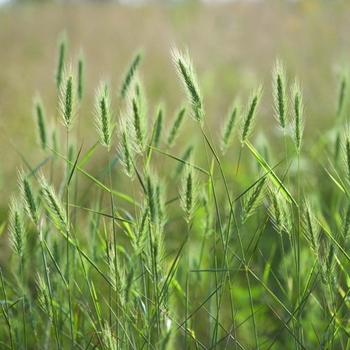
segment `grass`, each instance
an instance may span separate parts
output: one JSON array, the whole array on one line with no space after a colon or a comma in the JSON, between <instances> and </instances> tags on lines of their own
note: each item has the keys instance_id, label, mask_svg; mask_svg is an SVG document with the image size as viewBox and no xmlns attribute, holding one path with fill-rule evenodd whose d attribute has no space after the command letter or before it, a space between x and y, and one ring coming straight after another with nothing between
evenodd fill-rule
<instances>
[{"instance_id":1,"label":"grass","mask_svg":"<svg viewBox=\"0 0 350 350\"><path fill-rule=\"evenodd\" d=\"M306 140L303 130L309 122L302 84L287 74L287 66L279 57L271 66L273 104L271 111L280 134L280 146L266 138L254 137L267 87L259 82L246 99L239 99L231 106L218 135L213 132L206 109L206 101L189 52L173 48L173 66L188 102L185 106L179 104L176 114L168 121L162 104L151 113L140 72L143 56L139 52L133 57L121 80L118 97L112 94L110 84L103 80L98 85L93 102L83 98L85 68L83 54L72 64L64 56L66 40L60 41L56 86L58 107L47 105L45 114L41 98L34 99L39 149L43 158L34 164L23 155L23 166L18 172L18 186L9 203L8 232L12 249L6 269L1 268L0 344L3 349L68 349L268 349L285 347L293 349L349 349L349 233L349 184L350 154L346 100L346 71L339 80L339 95L334 113L334 134L324 134L319 140ZM95 123L91 122L95 140L87 151L83 146L82 123L89 123L79 112L85 104L92 106ZM184 127L191 125L192 139L187 138Z\"/></svg>"}]
</instances>

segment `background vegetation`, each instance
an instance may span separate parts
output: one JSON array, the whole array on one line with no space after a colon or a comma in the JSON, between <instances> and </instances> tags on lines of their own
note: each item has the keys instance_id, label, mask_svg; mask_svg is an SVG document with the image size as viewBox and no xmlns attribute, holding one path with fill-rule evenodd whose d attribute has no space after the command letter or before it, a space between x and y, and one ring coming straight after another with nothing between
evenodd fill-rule
<instances>
[{"instance_id":1,"label":"background vegetation","mask_svg":"<svg viewBox=\"0 0 350 350\"><path fill-rule=\"evenodd\" d=\"M124 7L116 4L32 5L9 7L0 11L1 68L0 73L1 163L3 183L0 206L3 233L1 239L2 323L13 322L0 336L3 346L30 348L30 342L44 339L41 348L67 346L112 348L116 339L120 348L182 347L194 348L281 348L348 348L349 331L347 230L348 208L346 137L348 106L346 83L348 78L347 63L349 53L347 23L350 7L346 2L328 3L310 0L294 4L277 2L252 3L242 2L212 6L194 2L169 6ZM162 105L165 131L169 128L179 108L188 103L170 54L175 44L182 51L187 46L194 63L203 96L206 122L204 131L186 114L186 125L171 152L164 155L142 151L138 165L140 183L132 185L118 167L114 168L105 149L97 146L95 94L101 80L107 80L115 118L123 115L123 105L118 99L122 78L135 53L143 49L139 70L148 101L149 133ZM289 215L295 227L284 229L285 236L273 229L273 181L260 199L263 206L244 224L226 228L244 213L244 194L255 182L271 175L250 144L242 151L238 132L235 143L216 164L222 126L232 103L239 98L248 109L251 94L261 81L263 85L263 98L259 109L257 126L250 139L273 167L296 202ZM58 141L62 155L69 157L68 146L72 146L72 164L78 153L85 159L84 170L94 178L78 175L71 190L61 190L70 182L69 167L65 161L53 160L38 144L34 98L40 94L50 131L60 128L58 94L55 84L58 55L58 39L66 30L68 41L67 57L76 65L81 50L85 60L84 94L78 112L79 116L72 137L61 131ZM67 215L69 225L46 203L44 211L53 223L40 228L35 219L28 226L28 247L22 259L10 250L12 235L7 231L9 202L15 208L11 193L18 193L17 169L22 166L28 174L45 160L54 166L43 165L46 179L53 183ZM125 223L116 225L104 223L111 211L116 213L113 202L98 181L130 198L116 212L139 227L151 204L143 204L141 198L154 198L143 186L149 175L146 165L150 162L167 185L168 214L163 235L165 254L160 263L161 269L152 265L157 240L150 215L147 248L141 258L130 237L131 228ZM301 156L294 150L289 128L283 131L276 119L272 88L273 70L278 55L285 61L290 89L296 75L301 82L305 108L305 126ZM170 154L182 159L191 140L197 146L192 163L204 169L198 180L201 185L198 214L184 221L180 209L187 206L176 198L182 183L167 171L175 167ZM113 244L120 235L121 262L127 260L136 270L125 268L122 273L130 285L116 286L118 263L113 264ZM133 312L126 312L124 301L112 295L116 291L132 292ZM49 260L50 270L54 270L48 305L43 298L49 279L45 259ZM167 313L164 308L166 291L174 296ZM343 163L337 155L337 135L343 146ZM46 183L33 181L35 190L41 187L43 202ZM206 217L211 219L209 233L202 228ZM39 320L45 320L53 326L41 328ZM91 216L73 207L92 209ZM144 276L141 286L131 275ZM82 311L82 305L91 305L88 315ZM88 244L92 233L98 233L93 244ZM316 243L309 234L316 227ZM108 183L108 173L119 179ZM188 241L183 232L191 232L193 238ZM72 263L79 268L80 278L72 268ZM231 239L220 236L227 229ZM137 326L133 327L135 314L139 314ZM232 192L232 198L225 193L226 185ZM111 148L112 155L118 144L117 139ZM50 306L56 310L55 316L50 315ZM238 204L230 211L231 201ZM211 179L217 187L210 189ZM23 184L28 177L21 174ZM218 198L211 197L216 189ZM311 218L306 226L309 209ZM38 234L45 238L38 242Z\"/></svg>"}]
</instances>

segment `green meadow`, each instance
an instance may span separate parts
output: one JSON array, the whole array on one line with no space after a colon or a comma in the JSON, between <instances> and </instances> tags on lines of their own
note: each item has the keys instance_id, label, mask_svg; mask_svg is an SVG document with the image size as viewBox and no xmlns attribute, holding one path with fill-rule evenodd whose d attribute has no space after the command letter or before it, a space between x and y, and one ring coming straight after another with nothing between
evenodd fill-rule
<instances>
[{"instance_id":1,"label":"green meadow","mask_svg":"<svg viewBox=\"0 0 350 350\"><path fill-rule=\"evenodd\" d=\"M0 161L1 177L0 220L0 349L350 349L350 219L349 28L350 3L307 0L294 3L277 1L206 4L195 1L172 4L152 3L135 8L111 3L78 3L74 4L32 3L0 8Z\"/></svg>"}]
</instances>

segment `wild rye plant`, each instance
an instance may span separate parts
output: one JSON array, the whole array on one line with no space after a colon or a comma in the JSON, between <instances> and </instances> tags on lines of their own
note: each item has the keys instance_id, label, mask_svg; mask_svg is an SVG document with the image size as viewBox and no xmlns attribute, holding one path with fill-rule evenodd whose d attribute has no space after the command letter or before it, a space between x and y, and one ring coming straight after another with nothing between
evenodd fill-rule
<instances>
[{"instance_id":1,"label":"wild rye plant","mask_svg":"<svg viewBox=\"0 0 350 350\"><path fill-rule=\"evenodd\" d=\"M263 90L262 84L253 89L246 102L237 98L230 107L218 139L209 126L199 82L188 53L174 48L171 55L188 100L188 106L181 106L170 121L162 105L154 116L149 112L145 90L137 72L142 58L140 53L134 56L117 93L103 80L97 89L91 123L96 126L96 142L84 153L75 132L78 122L79 103L83 103L84 60L81 54L76 67L66 63L67 41L63 36L59 46L59 61L56 79L59 105L57 118L61 125L48 121L40 96L35 99L38 138L45 158L38 166L25 161L18 173L19 192L11 197L8 220L9 241L13 254L8 266L0 269L1 311L0 343L3 349L75 349L243 349L247 348L345 349L350 347L349 296L350 168L350 136L347 124L347 76L342 76L333 132L310 144L302 135L307 116L301 86L297 80L289 85L285 64L278 57L272 72L274 112L283 140L281 145L252 140L252 132L258 122ZM184 122L200 137L188 143L182 136ZM105 148L105 169L101 171L87 167L101 158L100 148Z\"/></svg>"}]
</instances>

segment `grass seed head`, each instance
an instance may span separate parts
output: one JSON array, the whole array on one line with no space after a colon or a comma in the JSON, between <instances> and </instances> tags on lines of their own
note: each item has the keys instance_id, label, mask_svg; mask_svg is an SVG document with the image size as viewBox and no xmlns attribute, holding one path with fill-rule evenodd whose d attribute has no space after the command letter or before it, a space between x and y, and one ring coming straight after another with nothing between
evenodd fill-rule
<instances>
[{"instance_id":1,"label":"grass seed head","mask_svg":"<svg viewBox=\"0 0 350 350\"><path fill-rule=\"evenodd\" d=\"M111 118L112 120L111 113L112 115L111 108L111 103L109 93L108 85L102 81L99 87L96 92L95 97L95 123L100 140L101 144L109 151L111 147L112 133Z\"/></svg>"},{"instance_id":2,"label":"grass seed head","mask_svg":"<svg viewBox=\"0 0 350 350\"><path fill-rule=\"evenodd\" d=\"M60 116L59 121L65 126L68 131L73 127L76 118L77 104L77 89L76 78L71 66L65 69L62 82L60 86L60 95L59 104Z\"/></svg>"},{"instance_id":3,"label":"grass seed head","mask_svg":"<svg viewBox=\"0 0 350 350\"><path fill-rule=\"evenodd\" d=\"M242 119L241 122L241 141L243 145L246 140L247 140L250 134L255 123L258 110L259 106L262 96L262 85L260 84L251 94L247 105Z\"/></svg>"},{"instance_id":4,"label":"grass seed head","mask_svg":"<svg viewBox=\"0 0 350 350\"><path fill-rule=\"evenodd\" d=\"M297 152L300 153L301 146L302 142L302 138L304 127L304 108L302 91L299 83L296 79L292 86L291 91L291 95L293 107L293 113L292 117L293 123L293 132L292 136L295 146Z\"/></svg>"},{"instance_id":5,"label":"grass seed head","mask_svg":"<svg viewBox=\"0 0 350 350\"><path fill-rule=\"evenodd\" d=\"M170 149L174 144L183 121L185 113L186 113L186 107L182 107L178 112L174 118L172 125L168 134L166 145L167 145L167 149Z\"/></svg>"},{"instance_id":6,"label":"grass seed head","mask_svg":"<svg viewBox=\"0 0 350 350\"><path fill-rule=\"evenodd\" d=\"M43 105L41 100L40 97L36 97L34 104L35 104L35 110L38 134L39 143L42 149L42 150L46 150L47 140L46 122L46 118Z\"/></svg>"},{"instance_id":7,"label":"grass seed head","mask_svg":"<svg viewBox=\"0 0 350 350\"><path fill-rule=\"evenodd\" d=\"M138 52L133 59L128 70L127 71L123 80L120 91L120 98L123 99L126 97L129 88L135 76L135 74L139 65L141 61L142 56L141 52Z\"/></svg>"},{"instance_id":8,"label":"grass seed head","mask_svg":"<svg viewBox=\"0 0 350 350\"><path fill-rule=\"evenodd\" d=\"M33 190L29 180L27 176L25 175L23 170L19 170L18 176L19 180L19 187L21 192L22 200L23 205L26 212L35 225L37 227L38 227L39 215L39 207L37 199L35 198Z\"/></svg>"},{"instance_id":9,"label":"grass seed head","mask_svg":"<svg viewBox=\"0 0 350 350\"><path fill-rule=\"evenodd\" d=\"M67 38L65 33L63 33L60 38L59 40L59 44L58 63L56 77L56 86L59 91L61 87L65 61L67 48Z\"/></svg>"},{"instance_id":10,"label":"grass seed head","mask_svg":"<svg viewBox=\"0 0 350 350\"><path fill-rule=\"evenodd\" d=\"M279 123L282 129L284 130L286 126L287 106L287 82L285 65L280 58L277 58L273 71L273 92L274 102L275 116Z\"/></svg>"},{"instance_id":11,"label":"grass seed head","mask_svg":"<svg viewBox=\"0 0 350 350\"><path fill-rule=\"evenodd\" d=\"M10 238L11 244L14 252L22 257L24 253L26 237L23 215L21 210L17 199L13 195L10 200L9 226Z\"/></svg>"},{"instance_id":12,"label":"grass seed head","mask_svg":"<svg viewBox=\"0 0 350 350\"><path fill-rule=\"evenodd\" d=\"M184 54L175 47L172 52L173 61L188 97L192 108L192 117L202 126L204 122L204 106L202 97L196 75L191 60L187 50Z\"/></svg>"}]
</instances>

